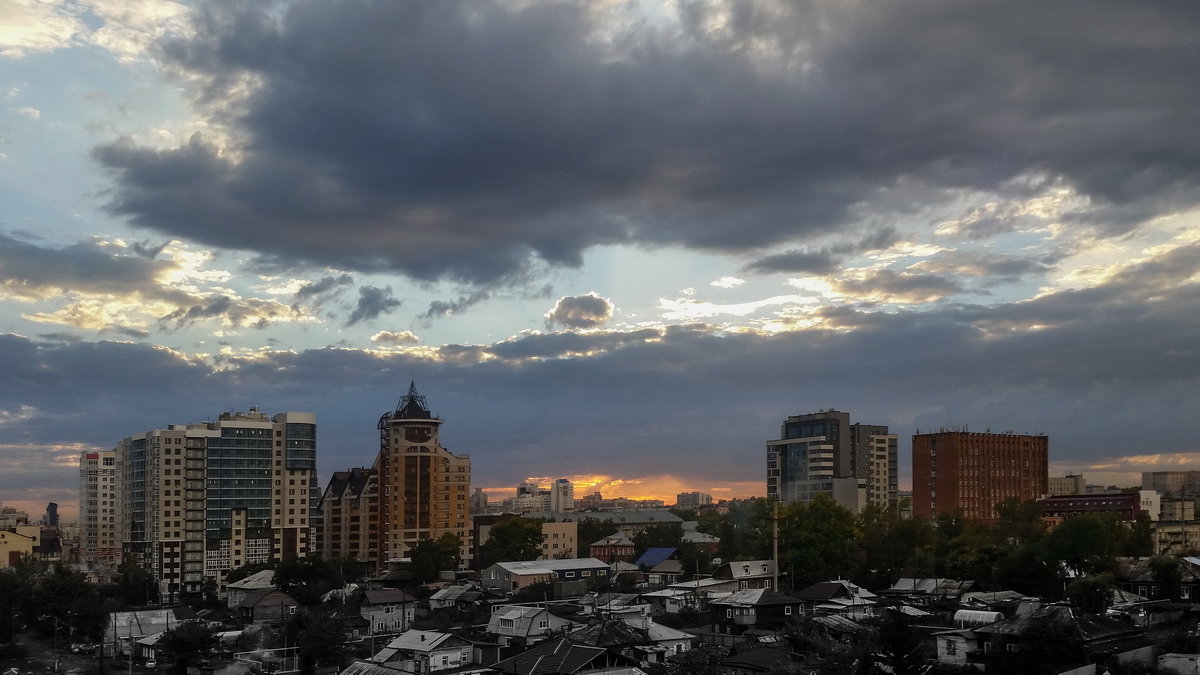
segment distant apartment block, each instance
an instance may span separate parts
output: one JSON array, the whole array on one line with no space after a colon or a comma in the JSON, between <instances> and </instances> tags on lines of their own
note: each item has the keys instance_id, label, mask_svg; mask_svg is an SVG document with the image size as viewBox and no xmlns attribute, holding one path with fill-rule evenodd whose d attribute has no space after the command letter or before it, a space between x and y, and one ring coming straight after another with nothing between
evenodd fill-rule
<instances>
[{"instance_id":1,"label":"distant apartment block","mask_svg":"<svg viewBox=\"0 0 1200 675\"><path fill-rule=\"evenodd\" d=\"M988 520L996 518L995 506L1006 499L1035 500L1048 493L1048 437L1043 435L1029 435L1010 433L974 433L963 430L943 430L935 433L915 434L912 441L913 467L913 515L928 518L961 510L966 517Z\"/></svg>"},{"instance_id":2,"label":"distant apartment block","mask_svg":"<svg viewBox=\"0 0 1200 675\"><path fill-rule=\"evenodd\" d=\"M456 535L462 543L460 555L464 565L471 559L470 537L471 533L468 503L471 475L471 464L469 455L452 453L440 444L440 428L445 420L433 416L424 398L411 383L407 394L401 397L395 409L382 415L377 425L380 435L380 450L372 467L335 473L322 495L318 508L322 525L319 541L322 556L347 555L385 570L389 560L402 558L422 539L437 539L447 533Z\"/></svg>"},{"instance_id":3,"label":"distant apartment block","mask_svg":"<svg viewBox=\"0 0 1200 675\"><path fill-rule=\"evenodd\" d=\"M309 549L310 484L315 478L316 444L316 418L312 413L290 412L269 417L253 407L250 412L223 413L215 421L169 426L122 439L114 449L118 496L117 519L123 551L147 568L160 583L160 592L168 601L177 594L197 596L208 578L222 585L226 571L243 565L304 555Z\"/></svg>"},{"instance_id":4,"label":"distant apartment block","mask_svg":"<svg viewBox=\"0 0 1200 675\"><path fill-rule=\"evenodd\" d=\"M549 510L563 512L567 511L573 511L575 507L574 494L574 487L571 481L564 478L560 478L553 483L550 488L550 497Z\"/></svg>"},{"instance_id":5,"label":"distant apartment block","mask_svg":"<svg viewBox=\"0 0 1200 675\"><path fill-rule=\"evenodd\" d=\"M1155 471L1155 472L1142 472L1142 489L1156 491L1165 498L1185 498L1194 499L1200 496L1200 471Z\"/></svg>"},{"instance_id":6,"label":"distant apartment block","mask_svg":"<svg viewBox=\"0 0 1200 675\"><path fill-rule=\"evenodd\" d=\"M1084 477L1079 474L1069 474L1069 475L1058 477L1049 477L1048 482L1048 494L1054 496L1077 495L1087 494L1087 486Z\"/></svg>"},{"instance_id":7,"label":"distant apartment block","mask_svg":"<svg viewBox=\"0 0 1200 675\"><path fill-rule=\"evenodd\" d=\"M784 502L811 501L818 494L828 495L855 513L868 505L887 506L896 503L898 490L897 437L881 425L851 424L849 413L835 410L826 410L815 413L787 417L781 426L780 439L767 441L767 496Z\"/></svg>"},{"instance_id":8,"label":"distant apartment block","mask_svg":"<svg viewBox=\"0 0 1200 675\"><path fill-rule=\"evenodd\" d=\"M80 560L89 570L97 573L101 579L113 572L121 560L122 540L117 513L119 496L116 469L116 454L114 450L81 452L79 463L79 513L78 522L79 534L78 547Z\"/></svg>"},{"instance_id":9,"label":"distant apartment block","mask_svg":"<svg viewBox=\"0 0 1200 675\"><path fill-rule=\"evenodd\" d=\"M712 499L711 495L696 491L698 492L685 492L677 494L676 507L682 509L697 509L703 506L707 506L712 504Z\"/></svg>"}]
</instances>

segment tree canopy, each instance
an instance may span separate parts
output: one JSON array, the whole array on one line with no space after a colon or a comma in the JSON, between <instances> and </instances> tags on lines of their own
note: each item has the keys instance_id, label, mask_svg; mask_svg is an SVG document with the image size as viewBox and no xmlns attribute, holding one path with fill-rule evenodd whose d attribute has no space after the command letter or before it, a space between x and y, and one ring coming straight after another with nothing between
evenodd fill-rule
<instances>
[{"instance_id":1,"label":"tree canopy","mask_svg":"<svg viewBox=\"0 0 1200 675\"><path fill-rule=\"evenodd\" d=\"M541 547L544 537L542 533L540 520L519 517L515 517L497 523L491 527L487 541L480 548L481 568L489 566L497 562L533 560L541 556Z\"/></svg>"}]
</instances>

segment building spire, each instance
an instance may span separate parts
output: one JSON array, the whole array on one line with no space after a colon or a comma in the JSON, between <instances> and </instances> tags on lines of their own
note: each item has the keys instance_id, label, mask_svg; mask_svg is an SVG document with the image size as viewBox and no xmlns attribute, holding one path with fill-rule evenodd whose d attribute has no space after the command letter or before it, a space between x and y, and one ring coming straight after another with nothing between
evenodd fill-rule
<instances>
[{"instance_id":1,"label":"building spire","mask_svg":"<svg viewBox=\"0 0 1200 675\"><path fill-rule=\"evenodd\" d=\"M410 381L410 386L406 395L403 395L398 401L396 409L396 417L401 418L428 418L432 417L425 397L419 393L415 385L415 381Z\"/></svg>"}]
</instances>

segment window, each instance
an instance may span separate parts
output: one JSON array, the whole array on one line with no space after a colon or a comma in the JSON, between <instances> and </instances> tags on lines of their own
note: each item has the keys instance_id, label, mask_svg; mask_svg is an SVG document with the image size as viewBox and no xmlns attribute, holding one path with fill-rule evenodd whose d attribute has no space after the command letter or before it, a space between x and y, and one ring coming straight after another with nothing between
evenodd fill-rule
<instances>
[{"instance_id":1,"label":"window","mask_svg":"<svg viewBox=\"0 0 1200 675\"><path fill-rule=\"evenodd\" d=\"M954 640L947 639L944 644L945 650L946 655L953 655L957 654L957 645Z\"/></svg>"},{"instance_id":2,"label":"window","mask_svg":"<svg viewBox=\"0 0 1200 675\"><path fill-rule=\"evenodd\" d=\"M548 627L548 620L541 620L539 623L539 628L543 629L547 629Z\"/></svg>"},{"instance_id":3,"label":"window","mask_svg":"<svg viewBox=\"0 0 1200 675\"><path fill-rule=\"evenodd\" d=\"M500 621L500 627L510 628L514 626L514 621L511 619L502 618Z\"/></svg>"},{"instance_id":4,"label":"window","mask_svg":"<svg viewBox=\"0 0 1200 675\"><path fill-rule=\"evenodd\" d=\"M793 607L787 605L784 609L784 613L787 617L791 615L793 611Z\"/></svg>"}]
</instances>

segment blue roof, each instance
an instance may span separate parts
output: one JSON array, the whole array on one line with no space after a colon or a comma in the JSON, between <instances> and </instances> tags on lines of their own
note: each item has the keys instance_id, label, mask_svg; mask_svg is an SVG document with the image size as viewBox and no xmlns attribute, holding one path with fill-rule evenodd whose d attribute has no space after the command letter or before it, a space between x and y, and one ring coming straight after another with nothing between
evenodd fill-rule
<instances>
[{"instance_id":1,"label":"blue roof","mask_svg":"<svg viewBox=\"0 0 1200 675\"><path fill-rule=\"evenodd\" d=\"M634 563L639 566L653 567L670 558L678 549L674 547L659 547L657 548L648 548L636 562Z\"/></svg>"}]
</instances>

